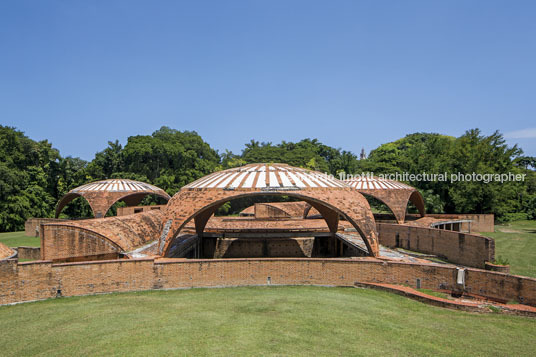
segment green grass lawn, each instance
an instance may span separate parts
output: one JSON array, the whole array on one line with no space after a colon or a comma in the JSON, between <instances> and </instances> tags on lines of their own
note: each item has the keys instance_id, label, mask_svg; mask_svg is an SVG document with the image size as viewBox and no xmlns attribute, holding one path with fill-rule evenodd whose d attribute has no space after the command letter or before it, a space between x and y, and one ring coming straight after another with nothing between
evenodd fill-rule
<instances>
[{"instance_id":1,"label":"green grass lawn","mask_svg":"<svg viewBox=\"0 0 536 357\"><path fill-rule=\"evenodd\" d=\"M0 320L3 326L0 341L2 355L183 355L355 355L506 356L533 356L536 349L536 319L498 314L475 314L433 307L390 293L365 289L309 287L248 287L238 288L158 291L66 298L0 307Z\"/></svg>"},{"instance_id":2,"label":"green grass lawn","mask_svg":"<svg viewBox=\"0 0 536 357\"><path fill-rule=\"evenodd\" d=\"M495 233L481 233L484 235L495 239L495 256L505 258L509 261L512 274L536 277L536 221L517 221L502 225L495 225Z\"/></svg>"},{"instance_id":3,"label":"green grass lawn","mask_svg":"<svg viewBox=\"0 0 536 357\"><path fill-rule=\"evenodd\" d=\"M0 233L0 242L4 244L9 247L29 246L30 247L40 247L40 237L32 237L26 236L24 232L10 232L8 233Z\"/></svg>"}]
</instances>

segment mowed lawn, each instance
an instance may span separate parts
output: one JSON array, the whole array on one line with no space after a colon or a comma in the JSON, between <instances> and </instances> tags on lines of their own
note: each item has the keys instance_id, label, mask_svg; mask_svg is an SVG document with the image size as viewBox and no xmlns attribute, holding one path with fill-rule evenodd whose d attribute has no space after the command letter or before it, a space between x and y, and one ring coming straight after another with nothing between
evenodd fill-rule
<instances>
[{"instance_id":1,"label":"mowed lawn","mask_svg":"<svg viewBox=\"0 0 536 357\"><path fill-rule=\"evenodd\" d=\"M495 254L496 258L500 256L509 260L512 274L536 277L536 221L532 221L517 221L502 225L495 225L495 233L481 233L484 235L495 239Z\"/></svg>"},{"instance_id":2,"label":"mowed lawn","mask_svg":"<svg viewBox=\"0 0 536 357\"><path fill-rule=\"evenodd\" d=\"M430 306L390 293L355 288L291 287L256 287L159 291L66 298L0 307L1 334L0 335L1 355L139 355L355 355L506 356L534 356L536 351L536 319L491 313L481 314L454 311Z\"/></svg>"},{"instance_id":3,"label":"mowed lawn","mask_svg":"<svg viewBox=\"0 0 536 357\"><path fill-rule=\"evenodd\" d=\"M23 232L18 232L0 233L0 243L2 243L9 247L17 247L21 246L36 247L40 246L40 237L32 237L26 236L24 232Z\"/></svg>"}]
</instances>

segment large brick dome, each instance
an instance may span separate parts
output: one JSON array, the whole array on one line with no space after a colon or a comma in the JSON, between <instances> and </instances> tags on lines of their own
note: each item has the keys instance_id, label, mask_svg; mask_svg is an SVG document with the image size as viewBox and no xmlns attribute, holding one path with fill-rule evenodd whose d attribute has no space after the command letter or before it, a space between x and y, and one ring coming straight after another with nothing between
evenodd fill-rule
<instances>
[{"instance_id":1,"label":"large brick dome","mask_svg":"<svg viewBox=\"0 0 536 357\"><path fill-rule=\"evenodd\" d=\"M247 165L210 174L187 185L174 195L166 207L164 228L159 244L160 253L165 256L169 250L172 243L186 223L193 219L195 223L197 234L201 236L209 218L221 205L230 200L246 196L257 195L285 195L300 199L310 204L318 210L326 221L331 232L336 232L338 225L339 216L345 217L363 237L370 255L378 255L378 242L374 218L367 201L360 193L341 181L318 172L282 164L259 163Z\"/></svg>"},{"instance_id":2,"label":"large brick dome","mask_svg":"<svg viewBox=\"0 0 536 357\"><path fill-rule=\"evenodd\" d=\"M248 190L305 190L317 188L344 188L348 186L345 183L321 173L290 166L286 164L251 164L214 173L193 182L185 186L182 190L203 189Z\"/></svg>"}]
</instances>

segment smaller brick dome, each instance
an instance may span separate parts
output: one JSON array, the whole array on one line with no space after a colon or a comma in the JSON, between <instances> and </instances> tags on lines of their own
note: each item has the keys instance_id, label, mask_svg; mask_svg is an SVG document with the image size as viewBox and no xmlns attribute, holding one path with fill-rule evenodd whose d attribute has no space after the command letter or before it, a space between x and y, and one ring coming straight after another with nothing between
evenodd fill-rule
<instances>
[{"instance_id":1,"label":"smaller brick dome","mask_svg":"<svg viewBox=\"0 0 536 357\"><path fill-rule=\"evenodd\" d=\"M152 194L163 198L168 201L171 197L163 190L150 184L138 181L123 179L108 179L83 185L73 189L66 194L62 198L58 203L56 210L56 219L67 204L78 197L84 197L90 205L96 218L104 217L109 208L116 202L122 200L129 206L134 206L140 203L145 196Z\"/></svg>"},{"instance_id":2,"label":"smaller brick dome","mask_svg":"<svg viewBox=\"0 0 536 357\"><path fill-rule=\"evenodd\" d=\"M168 195L163 190L157 187L150 184L138 181L131 180L125 179L110 179L90 183L83 185L71 190L69 193L80 193L78 194L89 192L134 192L132 193L139 192L161 194Z\"/></svg>"},{"instance_id":3,"label":"smaller brick dome","mask_svg":"<svg viewBox=\"0 0 536 357\"><path fill-rule=\"evenodd\" d=\"M398 223L404 223L405 219L408 202L412 202L418 210L421 216L425 216L425 209L424 200L418 189L403 183L378 177L357 176L353 178L345 180L346 183L361 193L375 198L384 203L393 213Z\"/></svg>"}]
</instances>

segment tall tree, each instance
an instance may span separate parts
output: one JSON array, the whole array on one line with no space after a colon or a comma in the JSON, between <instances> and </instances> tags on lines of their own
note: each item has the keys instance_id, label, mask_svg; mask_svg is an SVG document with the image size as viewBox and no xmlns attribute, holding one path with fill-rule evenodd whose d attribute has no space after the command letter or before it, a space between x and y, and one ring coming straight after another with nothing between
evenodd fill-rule
<instances>
[{"instance_id":1,"label":"tall tree","mask_svg":"<svg viewBox=\"0 0 536 357\"><path fill-rule=\"evenodd\" d=\"M9 127L0 126L0 231L10 231L23 229L25 220L30 217L48 217L55 203L56 180L55 176L58 166L59 154L47 140L36 142L28 138L21 132Z\"/></svg>"},{"instance_id":2,"label":"tall tree","mask_svg":"<svg viewBox=\"0 0 536 357\"><path fill-rule=\"evenodd\" d=\"M220 163L220 158L217 152L213 149L195 132L186 131L182 132L164 126L149 136L136 136L130 137L122 152L123 158L124 171L144 176L149 181L164 189L171 194L175 193L181 187L194 180L214 171Z\"/></svg>"}]
</instances>

